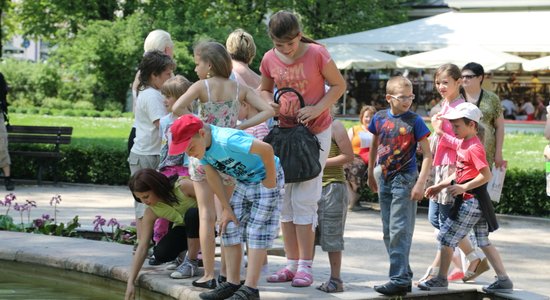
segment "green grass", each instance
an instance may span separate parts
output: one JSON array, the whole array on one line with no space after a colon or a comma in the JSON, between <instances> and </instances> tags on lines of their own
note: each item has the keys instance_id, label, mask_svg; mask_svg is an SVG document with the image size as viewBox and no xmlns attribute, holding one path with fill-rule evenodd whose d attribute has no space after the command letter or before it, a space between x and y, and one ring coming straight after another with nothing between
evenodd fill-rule
<instances>
[{"instance_id":1,"label":"green grass","mask_svg":"<svg viewBox=\"0 0 550 300\"><path fill-rule=\"evenodd\" d=\"M54 116L46 115L34 115L10 113L10 123L13 125L26 125L49 126L69 126L73 127L72 144L84 147L93 144L99 144L108 148L116 148L125 149L127 144L127 140L132 124L133 120L129 118L103 118L81 117Z\"/></svg>"},{"instance_id":2,"label":"green grass","mask_svg":"<svg viewBox=\"0 0 550 300\"><path fill-rule=\"evenodd\" d=\"M69 126L73 126L73 139L72 144L84 147L93 144L99 144L109 148L125 149L129 132L132 124L132 119L128 118L103 118L33 115L10 113L10 124L17 125ZM529 169L543 169L545 160L542 154L544 147L548 142L541 134L507 134L505 137L503 155L508 162L508 168ZM344 120L343 122L347 129L357 122Z\"/></svg>"}]
</instances>

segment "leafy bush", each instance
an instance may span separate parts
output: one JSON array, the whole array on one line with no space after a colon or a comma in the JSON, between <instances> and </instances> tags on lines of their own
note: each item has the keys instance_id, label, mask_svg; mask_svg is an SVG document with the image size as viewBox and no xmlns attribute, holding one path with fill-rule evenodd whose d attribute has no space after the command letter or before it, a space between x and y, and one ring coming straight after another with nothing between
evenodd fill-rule
<instances>
[{"instance_id":1,"label":"leafy bush","mask_svg":"<svg viewBox=\"0 0 550 300\"><path fill-rule=\"evenodd\" d=\"M504 214L525 215L546 217L550 217L550 197L547 196L545 191L546 183L544 170L522 170L513 168L507 170L501 199L499 203L495 205L495 212Z\"/></svg>"}]
</instances>

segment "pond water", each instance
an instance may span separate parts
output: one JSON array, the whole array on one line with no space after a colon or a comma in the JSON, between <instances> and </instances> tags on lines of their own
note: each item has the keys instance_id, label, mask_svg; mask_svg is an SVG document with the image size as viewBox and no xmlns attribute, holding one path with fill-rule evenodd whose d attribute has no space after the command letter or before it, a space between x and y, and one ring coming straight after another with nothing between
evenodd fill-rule
<instances>
[{"instance_id":1,"label":"pond water","mask_svg":"<svg viewBox=\"0 0 550 300\"><path fill-rule=\"evenodd\" d=\"M41 300L54 299L58 300L73 299L93 300L110 299L124 299L126 284L116 280L78 272L31 264L0 260L0 299L5 300L10 300L14 299L23 300ZM169 297L142 289L136 289L136 299L146 300L153 299L167 300L174 298Z\"/></svg>"}]
</instances>

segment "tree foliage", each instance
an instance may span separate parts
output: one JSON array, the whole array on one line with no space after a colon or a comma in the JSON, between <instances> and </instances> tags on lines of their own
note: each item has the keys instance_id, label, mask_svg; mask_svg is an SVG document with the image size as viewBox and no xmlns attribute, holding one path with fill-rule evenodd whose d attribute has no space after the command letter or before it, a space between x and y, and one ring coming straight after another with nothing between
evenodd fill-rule
<instances>
[{"instance_id":1,"label":"tree foliage","mask_svg":"<svg viewBox=\"0 0 550 300\"><path fill-rule=\"evenodd\" d=\"M129 84L133 80L137 65L141 59L143 42L148 32L159 28L170 32L175 43L175 58L178 65L176 73L185 75L191 80L196 80L192 55L193 44L201 40L213 40L224 44L229 33L237 28L242 28L253 35L257 46L257 55L251 66L257 71L262 55L273 46L266 32L267 20L271 13L283 9L297 13L301 18L304 33L315 39L356 32L400 22L405 20L405 12L400 5L404 0L346 0L340 1L318 0L216 0L212 1L190 0L24 0L15 1L0 0L0 8L10 3L14 6L8 15L8 23L19 24L20 32L24 36L44 39L56 44L48 64L57 66L62 83L55 96L64 100L92 102L97 109L112 108L114 102L121 106L125 101Z\"/></svg>"}]
</instances>

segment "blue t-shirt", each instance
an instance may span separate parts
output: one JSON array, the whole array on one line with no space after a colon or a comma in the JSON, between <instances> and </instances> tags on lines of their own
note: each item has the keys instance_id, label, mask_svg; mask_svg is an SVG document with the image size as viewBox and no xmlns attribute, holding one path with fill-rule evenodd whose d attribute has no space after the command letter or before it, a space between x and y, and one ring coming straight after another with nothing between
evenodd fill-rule
<instances>
[{"instance_id":1,"label":"blue t-shirt","mask_svg":"<svg viewBox=\"0 0 550 300\"><path fill-rule=\"evenodd\" d=\"M224 128L210 125L212 138L211 145L206 151L204 156L199 162L204 165L210 165L221 172L229 175L241 182L250 183L258 183L265 179L266 174L264 164L259 155L249 153L254 137L240 130L229 128ZM279 160L275 155L275 166L279 165Z\"/></svg>"},{"instance_id":2,"label":"blue t-shirt","mask_svg":"<svg viewBox=\"0 0 550 300\"><path fill-rule=\"evenodd\" d=\"M418 141L428 136L430 132L423 120L420 116L413 112L409 111L399 115L393 115L389 109L378 112L374 115L367 129L373 134L379 136L379 143L377 151L378 159L378 164L381 166L383 175L386 180L393 178L398 172L409 172L417 169L416 158L416 150Z\"/></svg>"}]
</instances>

